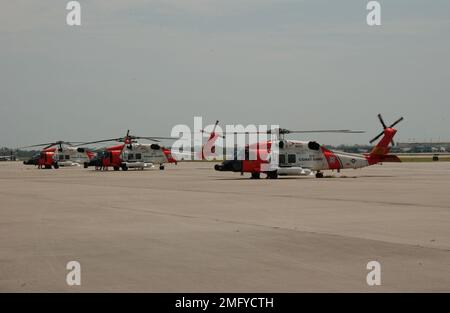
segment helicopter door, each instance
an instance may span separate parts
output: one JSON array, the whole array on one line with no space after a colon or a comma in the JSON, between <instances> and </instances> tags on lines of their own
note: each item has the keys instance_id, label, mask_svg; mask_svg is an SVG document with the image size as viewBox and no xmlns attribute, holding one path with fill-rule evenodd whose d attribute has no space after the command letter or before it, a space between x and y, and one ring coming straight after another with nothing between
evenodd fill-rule
<instances>
[{"instance_id":1,"label":"helicopter door","mask_svg":"<svg viewBox=\"0 0 450 313\"><path fill-rule=\"evenodd\" d=\"M109 161L111 165L113 162L113 153L110 151L107 152L107 157L109 157Z\"/></svg>"},{"instance_id":2,"label":"helicopter door","mask_svg":"<svg viewBox=\"0 0 450 313\"><path fill-rule=\"evenodd\" d=\"M286 160L286 154L282 153L284 154L280 153L279 156L279 166L285 166L287 165Z\"/></svg>"},{"instance_id":3,"label":"helicopter door","mask_svg":"<svg viewBox=\"0 0 450 313\"><path fill-rule=\"evenodd\" d=\"M296 154L288 154L288 162L291 166L292 165L296 163Z\"/></svg>"}]
</instances>

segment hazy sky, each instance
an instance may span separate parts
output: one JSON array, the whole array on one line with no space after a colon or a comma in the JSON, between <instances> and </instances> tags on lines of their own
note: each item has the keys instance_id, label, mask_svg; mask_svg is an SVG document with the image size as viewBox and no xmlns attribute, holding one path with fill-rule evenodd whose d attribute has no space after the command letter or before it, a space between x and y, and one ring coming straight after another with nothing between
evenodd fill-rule
<instances>
[{"instance_id":1,"label":"hazy sky","mask_svg":"<svg viewBox=\"0 0 450 313\"><path fill-rule=\"evenodd\" d=\"M292 138L316 139L324 143L365 143L381 130L375 115L381 111L388 122L402 115L407 119L399 125L398 140L450 140L450 0L382 0L382 27L366 26L366 0L147 0L96 0L82 1L82 27L66 26L66 0L15 0L0 2L0 146L20 146L56 140L82 141L122 136L128 128L138 135L169 135L174 124L192 124L194 115L203 116L205 122L238 123L270 123L293 129L346 128L367 130L365 135L322 135Z\"/></svg>"}]
</instances>

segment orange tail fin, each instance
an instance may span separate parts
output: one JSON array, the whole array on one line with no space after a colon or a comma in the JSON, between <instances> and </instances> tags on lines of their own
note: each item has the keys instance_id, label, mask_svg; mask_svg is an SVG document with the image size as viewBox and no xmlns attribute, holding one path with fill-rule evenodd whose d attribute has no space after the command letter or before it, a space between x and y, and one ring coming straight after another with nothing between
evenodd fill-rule
<instances>
[{"instance_id":1,"label":"orange tail fin","mask_svg":"<svg viewBox=\"0 0 450 313\"><path fill-rule=\"evenodd\" d=\"M388 155L390 150L390 146L389 146L393 139L397 131L396 129L392 128L385 128L384 131L384 136L377 145L373 148L368 157L369 164L375 164L381 162L401 162L397 156L393 155Z\"/></svg>"}]
</instances>

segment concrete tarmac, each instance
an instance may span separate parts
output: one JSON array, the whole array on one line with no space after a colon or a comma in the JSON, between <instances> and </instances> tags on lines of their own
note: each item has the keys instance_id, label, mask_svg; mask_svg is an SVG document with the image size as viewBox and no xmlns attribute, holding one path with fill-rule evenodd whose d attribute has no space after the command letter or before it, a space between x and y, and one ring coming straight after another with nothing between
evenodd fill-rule
<instances>
[{"instance_id":1,"label":"concrete tarmac","mask_svg":"<svg viewBox=\"0 0 450 313\"><path fill-rule=\"evenodd\" d=\"M80 168L63 168L56 170L41 170L14 162L1 162L0 167L0 292L43 291L79 291L216 292L258 292L361 291L366 292L425 291L450 292L450 162L385 164L359 170L350 170L322 179L311 177L251 180L238 174L215 172L212 163L183 163L166 166L166 170L103 172ZM66 264L73 260L81 263L81 286L68 286L66 282ZM366 277L369 271L366 267L371 260L381 263L381 286L367 286Z\"/></svg>"}]
</instances>

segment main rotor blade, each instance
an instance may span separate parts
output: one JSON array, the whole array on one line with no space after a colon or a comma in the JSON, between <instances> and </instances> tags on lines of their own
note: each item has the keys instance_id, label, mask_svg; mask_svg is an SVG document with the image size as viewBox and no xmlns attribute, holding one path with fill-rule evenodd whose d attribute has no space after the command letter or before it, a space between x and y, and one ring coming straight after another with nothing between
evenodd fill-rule
<instances>
[{"instance_id":1,"label":"main rotor blade","mask_svg":"<svg viewBox=\"0 0 450 313\"><path fill-rule=\"evenodd\" d=\"M48 148L52 146L59 145L67 145L72 146L75 144L82 143L80 142L76 142L60 141L56 141L58 142L46 143L40 144L28 146L20 147L18 149L32 148L35 147L44 147Z\"/></svg>"},{"instance_id":2,"label":"main rotor blade","mask_svg":"<svg viewBox=\"0 0 450 313\"><path fill-rule=\"evenodd\" d=\"M17 149L23 149L27 148L40 147L52 145L54 145L54 143L46 143L44 144L40 144L28 146L20 147Z\"/></svg>"},{"instance_id":3,"label":"main rotor blade","mask_svg":"<svg viewBox=\"0 0 450 313\"><path fill-rule=\"evenodd\" d=\"M287 134L296 133L365 133L365 131L355 130L295 130L293 131L289 130L285 130Z\"/></svg>"},{"instance_id":4,"label":"main rotor blade","mask_svg":"<svg viewBox=\"0 0 450 313\"><path fill-rule=\"evenodd\" d=\"M76 144L80 144L83 142L78 142L70 141L72 142L64 141L59 141L55 143L55 145L59 145L60 146L64 145L69 146L74 146Z\"/></svg>"},{"instance_id":5,"label":"main rotor blade","mask_svg":"<svg viewBox=\"0 0 450 313\"><path fill-rule=\"evenodd\" d=\"M137 137L137 139L141 139L139 138L146 139L151 139L168 140L172 140L181 139L178 137L172 137L156 136L149 136L147 137Z\"/></svg>"},{"instance_id":6,"label":"main rotor blade","mask_svg":"<svg viewBox=\"0 0 450 313\"><path fill-rule=\"evenodd\" d=\"M173 137L155 136L130 136L131 139L144 139L157 142L160 142L160 140L174 140L181 139L178 137Z\"/></svg>"},{"instance_id":7,"label":"main rotor blade","mask_svg":"<svg viewBox=\"0 0 450 313\"><path fill-rule=\"evenodd\" d=\"M277 130L269 130L265 132L255 131L257 132L231 132L231 134L269 134L278 132L280 134L293 134L314 133L361 133L365 133L365 131L355 130L295 130L293 131L285 129L279 129Z\"/></svg>"},{"instance_id":8,"label":"main rotor blade","mask_svg":"<svg viewBox=\"0 0 450 313\"><path fill-rule=\"evenodd\" d=\"M380 113L379 115L378 113L378 117L384 129L388 128L387 127Z\"/></svg>"},{"instance_id":9,"label":"main rotor blade","mask_svg":"<svg viewBox=\"0 0 450 313\"><path fill-rule=\"evenodd\" d=\"M58 144L51 144L47 146L46 145L43 149L42 147L42 150L45 150L57 145Z\"/></svg>"},{"instance_id":10,"label":"main rotor blade","mask_svg":"<svg viewBox=\"0 0 450 313\"><path fill-rule=\"evenodd\" d=\"M66 144L70 146L74 146L78 144L83 144L83 142L74 142L70 141L72 142L66 142Z\"/></svg>"},{"instance_id":11,"label":"main rotor blade","mask_svg":"<svg viewBox=\"0 0 450 313\"><path fill-rule=\"evenodd\" d=\"M119 141L122 139L120 138L112 138L114 139L109 139L94 141L81 143L74 146L88 145L91 144L107 142L115 141Z\"/></svg>"},{"instance_id":12,"label":"main rotor blade","mask_svg":"<svg viewBox=\"0 0 450 313\"><path fill-rule=\"evenodd\" d=\"M160 142L160 140L156 139L153 137L137 137L133 136L132 139L143 139L155 142Z\"/></svg>"},{"instance_id":13,"label":"main rotor blade","mask_svg":"<svg viewBox=\"0 0 450 313\"><path fill-rule=\"evenodd\" d=\"M401 117L391 125L390 126L391 129L393 127L404 119L405 118Z\"/></svg>"}]
</instances>

